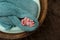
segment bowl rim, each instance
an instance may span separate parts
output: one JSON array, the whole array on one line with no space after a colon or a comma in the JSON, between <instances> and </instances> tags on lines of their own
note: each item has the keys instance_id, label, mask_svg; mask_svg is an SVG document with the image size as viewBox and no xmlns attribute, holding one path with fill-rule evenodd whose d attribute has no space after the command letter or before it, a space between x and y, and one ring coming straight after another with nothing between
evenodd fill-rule
<instances>
[{"instance_id":1,"label":"bowl rim","mask_svg":"<svg viewBox=\"0 0 60 40\"><path fill-rule=\"evenodd\" d=\"M26 32L15 34L11 34L0 32L0 38L9 39L15 39L27 37L27 36L32 34L34 32ZM40 15L38 20L40 24L41 25L46 17L48 5L48 0L40 0L41 6L41 10Z\"/></svg>"}]
</instances>

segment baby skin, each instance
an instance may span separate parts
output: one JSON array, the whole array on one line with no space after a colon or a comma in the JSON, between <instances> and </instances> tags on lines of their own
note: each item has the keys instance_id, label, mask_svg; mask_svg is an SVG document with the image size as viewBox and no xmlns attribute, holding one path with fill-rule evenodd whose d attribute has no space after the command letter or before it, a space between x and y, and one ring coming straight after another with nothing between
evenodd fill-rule
<instances>
[{"instance_id":1,"label":"baby skin","mask_svg":"<svg viewBox=\"0 0 60 40\"><path fill-rule=\"evenodd\" d=\"M27 17L25 17L25 18L21 20L21 24L24 26L26 26L33 27L34 25L34 21L30 19Z\"/></svg>"}]
</instances>

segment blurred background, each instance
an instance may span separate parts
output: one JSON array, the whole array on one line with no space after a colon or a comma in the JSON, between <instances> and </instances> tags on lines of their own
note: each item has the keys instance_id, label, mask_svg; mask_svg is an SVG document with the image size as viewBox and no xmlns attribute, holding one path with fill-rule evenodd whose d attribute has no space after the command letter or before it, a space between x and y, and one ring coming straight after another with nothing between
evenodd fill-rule
<instances>
[{"instance_id":1,"label":"blurred background","mask_svg":"<svg viewBox=\"0 0 60 40\"><path fill-rule=\"evenodd\" d=\"M36 32L29 36L21 39L14 39L17 40L60 40L60 0L48 0L48 7L47 16L43 24L42 25ZM1 39L0 37L0 40L8 40L6 39Z\"/></svg>"}]
</instances>

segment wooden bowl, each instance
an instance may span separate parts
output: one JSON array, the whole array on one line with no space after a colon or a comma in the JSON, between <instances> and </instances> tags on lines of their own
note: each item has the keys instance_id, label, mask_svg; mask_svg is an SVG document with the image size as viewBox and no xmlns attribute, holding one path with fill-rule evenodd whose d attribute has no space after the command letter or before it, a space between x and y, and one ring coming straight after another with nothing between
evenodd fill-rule
<instances>
[{"instance_id":1,"label":"wooden bowl","mask_svg":"<svg viewBox=\"0 0 60 40\"><path fill-rule=\"evenodd\" d=\"M30 32L26 32L17 34L11 34L0 32L0 38L9 39L14 39L23 38L31 34L33 32L28 33ZM38 18L40 24L40 26L43 22L46 16L47 12L47 0L40 0L41 7L41 11L39 16L39 20Z\"/></svg>"}]
</instances>

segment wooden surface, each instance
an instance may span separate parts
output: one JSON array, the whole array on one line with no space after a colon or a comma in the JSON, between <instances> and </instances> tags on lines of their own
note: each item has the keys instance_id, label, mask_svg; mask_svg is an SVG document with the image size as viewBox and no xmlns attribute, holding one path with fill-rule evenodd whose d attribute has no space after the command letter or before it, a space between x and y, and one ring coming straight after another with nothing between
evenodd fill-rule
<instances>
[{"instance_id":1,"label":"wooden surface","mask_svg":"<svg viewBox=\"0 0 60 40\"><path fill-rule=\"evenodd\" d=\"M14 39L21 38L25 37L31 33L33 32L28 33L24 32L26 33L16 34L9 34L0 32L0 38L9 39ZM46 16L47 8L47 0L41 0L40 3L41 1L41 6L42 10L41 8L41 13L39 19L40 24L42 24Z\"/></svg>"},{"instance_id":2,"label":"wooden surface","mask_svg":"<svg viewBox=\"0 0 60 40\"><path fill-rule=\"evenodd\" d=\"M42 25L36 32L29 36L22 39L18 38L20 39L14 39L17 40L60 40L60 0L48 0L48 7L47 16L43 24ZM0 40L8 40L6 39L1 39L0 37Z\"/></svg>"}]
</instances>

